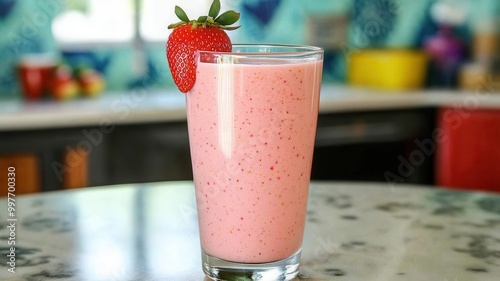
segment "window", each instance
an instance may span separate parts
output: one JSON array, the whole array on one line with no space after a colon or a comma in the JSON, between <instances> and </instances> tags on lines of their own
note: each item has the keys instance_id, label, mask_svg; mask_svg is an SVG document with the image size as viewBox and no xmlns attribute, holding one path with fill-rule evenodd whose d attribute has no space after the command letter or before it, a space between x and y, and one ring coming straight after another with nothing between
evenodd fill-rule
<instances>
[{"instance_id":1,"label":"window","mask_svg":"<svg viewBox=\"0 0 500 281\"><path fill-rule=\"evenodd\" d=\"M59 44L86 43L126 42L131 40L134 36L134 0L73 0L66 2L64 11L55 18L52 24L52 28L55 39Z\"/></svg>"},{"instance_id":2,"label":"window","mask_svg":"<svg viewBox=\"0 0 500 281\"><path fill-rule=\"evenodd\" d=\"M59 45L88 43L95 44L129 42L136 38L140 38L145 41L165 42L170 32L166 29L168 25L179 21L173 11L175 5L181 6L191 19L207 13L212 0L198 0L194 1L178 0L72 0L66 2L64 10L53 21L52 28L55 39ZM222 10L234 9L238 0L221 0ZM136 23L138 18L141 23Z\"/></svg>"}]
</instances>

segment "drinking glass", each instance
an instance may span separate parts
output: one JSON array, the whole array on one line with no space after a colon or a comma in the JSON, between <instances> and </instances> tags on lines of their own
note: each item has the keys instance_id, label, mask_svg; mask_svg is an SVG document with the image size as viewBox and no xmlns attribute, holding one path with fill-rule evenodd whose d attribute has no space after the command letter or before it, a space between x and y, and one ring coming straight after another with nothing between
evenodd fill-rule
<instances>
[{"instance_id":1,"label":"drinking glass","mask_svg":"<svg viewBox=\"0 0 500 281\"><path fill-rule=\"evenodd\" d=\"M290 280L297 276L304 230L308 192L317 121L322 72L323 50L317 47L292 45L234 45L232 53L222 52L199 51L197 55L196 81L194 86L186 95L189 138L197 205L202 253L203 270L208 277L215 280Z\"/></svg>"}]
</instances>

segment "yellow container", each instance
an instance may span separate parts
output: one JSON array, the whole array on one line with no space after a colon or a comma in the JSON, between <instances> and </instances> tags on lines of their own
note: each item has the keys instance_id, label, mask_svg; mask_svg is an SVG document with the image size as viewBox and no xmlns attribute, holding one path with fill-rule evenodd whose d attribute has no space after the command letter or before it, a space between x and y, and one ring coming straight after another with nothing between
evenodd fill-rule
<instances>
[{"instance_id":1,"label":"yellow container","mask_svg":"<svg viewBox=\"0 0 500 281\"><path fill-rule=\"evenodd\" d=\"M412 90L422 88L425 84L428 62L428 57L424 52L413 50L391 49L385 50L365 50L351 54L348 59L348 81L350 85L375 88L375 89L397 91Z\"/></svg>"}]
</instances>

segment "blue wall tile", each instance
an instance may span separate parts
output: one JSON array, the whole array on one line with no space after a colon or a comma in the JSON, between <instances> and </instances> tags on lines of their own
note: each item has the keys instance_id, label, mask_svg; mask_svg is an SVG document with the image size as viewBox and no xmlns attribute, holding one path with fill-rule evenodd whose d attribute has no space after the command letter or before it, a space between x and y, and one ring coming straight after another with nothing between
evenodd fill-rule
<instances>
[{"instance_id":1,"label":"blue wall tile","mask_svg":"<svg viewBox=\"0 0 500 281\"><path fill-rule=\"evenodd\" d=\"M433 32L430 24L429 7L436 0L421 0L417 1L399 0L316 0L312 1L300 0L230 0L231 7L241 12L241 28L231 34L233 41L241 43L255 43L259 42L301 44L307 43L307 20L312 15L345 14L350 18L349 36L346 43L346 50L327 50L325 61L325 81L343 81L345 74L345 54L352 50L376 46L401 47L414 47L420 45L424 37ZM0 0L0 57L3 61L0 65L0 97L13 97L20 96L15 68L17 60L24 54L50 52L60 55L73 65L87 64L100 70L105 76L108 90L124 90L136 87L166 88L175 87L169 74L164 45L148 46L144 55L146 64L144 73L138 74L134 72L135 54L132 44L118 47L101 48L89 50L79 55L66 53L62 54L57 50L51 31L51 21L64 7L65 0ZM467 7L468 14L466 27L471 28L479 24L485 19L498 18L500 14L500 0L454 0L459 4Z\"/></svg>"}]
</instances>

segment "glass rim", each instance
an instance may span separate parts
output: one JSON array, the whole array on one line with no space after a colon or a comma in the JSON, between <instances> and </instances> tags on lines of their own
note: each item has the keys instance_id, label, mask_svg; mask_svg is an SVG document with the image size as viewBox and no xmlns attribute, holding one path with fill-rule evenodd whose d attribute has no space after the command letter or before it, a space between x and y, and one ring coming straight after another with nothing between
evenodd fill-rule
<instances>
[{"instance_id":1,"label":"glass rim","mask_svg":"<svg viewBox=\"0 0 500 281\"><path fill-rule=\"evenodd\" d=\"M324 53L324 49L320 47L308 45L292 44L276 44L244 43L232 44L233 49L229 52L212 51L208 51L198 50L198 54L207 54L215 56L256 57L285 57L308 56L322 54ZM234 49L245 47L250 48L256 48L256 51L251 52L249 51L242 51L238 52ZM284 51L258 51L260 47L260 50L271 49L275 49L282 48Z\"/></svg>"}]
</instances>

